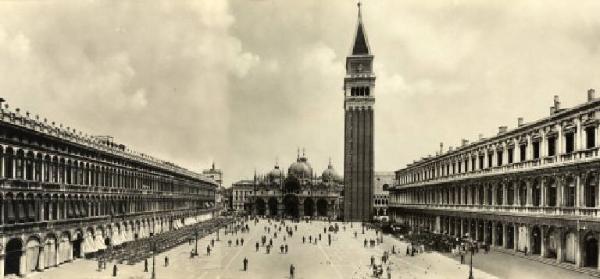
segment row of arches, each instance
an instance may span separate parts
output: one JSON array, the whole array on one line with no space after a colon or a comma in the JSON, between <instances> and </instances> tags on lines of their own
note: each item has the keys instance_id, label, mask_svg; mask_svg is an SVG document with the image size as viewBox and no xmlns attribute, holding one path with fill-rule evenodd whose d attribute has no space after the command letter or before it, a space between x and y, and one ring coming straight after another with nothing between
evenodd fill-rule
<instances>
[{"instance_id":1,"label":"row of arches","mask_svg":"<svg viewBox=\"0 0 600 279\"><path fill-rule=\"evenodd\" d=\"M211 213L205 213L200 215L181 214L176 216L155 217L83 227L64 231L51 231L44 234L31 234L23 236L7 237L4 254L4 275L12 274L22 276L34 271L39 271L65 263L106 249L110 246L118 246L126 242L148 237L152 235L169 231L190 224L205 221L211 218Z\"/></svg>"},{"instance_id":2,"label":"row of arches","mask_svg":"<svg viewBox=\"0 0 600 279\"><path fill-rule=\"evenodd\" d=\"M285 216L296 217L301 217L305 216L310 217L324 217L328 216L329 210L329 205L326 199L322 198L314 199L310 197L302 199L304 203L300 204L298 196L290 194L284 196L282 203L283 210L282 212ZM273 197L268 198L267 201L260 197L255 200L255 212L257 215L268 216L276 216L280 215L279 202L277 198ZM300 214L300 208L301 206L303 215Z\"/></svg>"},{"instance_id":3,"label":"row of arches","mask_svg":"<svg viewBox=\"0 0 600 279\"><path fill-rule=\"evenodd\" d=\"M598 242L600 235L600 230L582 229L572 226L563 227L555 225L518 223L509 221L480 219L451 216L442 216L415 214L394 215L394 222L407 225L417 232L423 231L436 232L463 238L470 238L481 243L485 243L496 247L500 247L545 258L554 259L558 262L564 262L573 264L579 267L589 267L599 269L599 260L600 248Z\"/></svg>"},{"instance_id":4,"label":"row of arches","mask_svg":"<svg viewBox=\"0 0 600 279\"><path fill-rule=\"evenodd\" d=\"M11 179L73 185L107 187L140 190L147 190L171 192L193 193L206 196L214 196L214 190L208 183L195 179L170 175L160 171L146 168L139 164L131 162L127 163L123 160L112 160L107 157L102 161L90 159L81 159L81 153L75 156L59 155L28 150L16 147L2 145L0 149L0 177ZM197 187L199 183L202 187Z\"/></svg>"},{"instance_id":5,"label":"row of arches","mask_svg":"<svg viewBox=\"0 0 600 279\"><path fill-rule=\"evenodd\" d=\"M527 179L511 180L507 182L491 182L469 185L450 185L441 189L437 186L430 188L426 187L415 189L405 189L392 192L391 197L395 203L404 204L437 204L460 205L495 205L518 206L549 207L598 207L599 199L599 181L597 172L589 172L579 175L543 176Z\"/></svg>"},{"instance_id":6,"label":"row of arches","mask_svg":"<svg viewBox=\"0 0 600 279\"><path fill-rule=\"evenodd\" d=\"M95 195L69 194L26 192L2 192L0 196L0 225L69 219L102 216L115 216L133 213L150 212L185 209L207 209L213 206L212 201L206 200L201 200L191 197L147 197L143 195Z\"/></svg>"}]
</instances>

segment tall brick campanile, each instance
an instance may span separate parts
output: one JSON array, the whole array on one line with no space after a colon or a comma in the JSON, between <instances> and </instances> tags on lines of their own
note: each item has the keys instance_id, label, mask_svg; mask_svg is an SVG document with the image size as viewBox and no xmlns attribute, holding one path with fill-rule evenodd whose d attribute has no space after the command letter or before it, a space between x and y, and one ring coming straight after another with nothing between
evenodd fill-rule
<instances>
[{"instance_id":1,"label":"tall brick campanile","mask_svg":"<svg viewBox=\"0 0 600 279\"><path fill-rule=\"evenodd\" d=\"M373 148L374 140L374 106L375 100L374 96L375 76L373 69L373 56L370 51L367 38L362 20L360 2L358 8L358 21L354 40L350 55L346 58L346 75L344 79L344 108L345 112L344 161L344 220L349 221L368 221L372 218L373 212L372 206L374 175L374 152Z\"/></svg>"}]
</instances>

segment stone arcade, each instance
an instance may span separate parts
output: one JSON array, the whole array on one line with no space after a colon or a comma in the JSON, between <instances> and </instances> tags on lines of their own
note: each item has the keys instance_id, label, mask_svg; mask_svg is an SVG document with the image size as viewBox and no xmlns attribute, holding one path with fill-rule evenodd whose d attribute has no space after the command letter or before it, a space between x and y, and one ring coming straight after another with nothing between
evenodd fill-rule
<instances>
[{"instance_id":1,"label":"stone arcade","mask_svg":"<svg viewBox=\"0 0 600 279\"><path fill-rule=\"evenodd\" d=\"M35 271L41 271L129 241L178 228L182 226L207 220L213 217L216 182L170 163L127 149L124 145L116 144L108 137L89 137L68 127L31 117L29 113L22 114L19 109L11 111L6 104L0 111L0 230L0 278L12 274L22 276Z\"/></svg>"},{"instance_id":2,"label":"stone arcade","mask_svg":"<svg viewBox=\"0 0 600 279\"><path fill-rule=\"evenodd\" d=\"M560 263L570 263L577 267L598 268L599 264L600 208L600 160L598 134L600 114L600 99L596 98L594 90L588 90L588 101L570 109L562 109L557 95L548 117L527 124L520 117L515 129L510 130L505 126L500 127L498 135L488 138L481 138L470 145L465 139L460 147L419 160L396 172L396 184L391 190L389 205L393 221L411 226L414 230L441 233L462 237L467 236L500 249L508 249L555 260Z\"/></svg>"}]
</instances>

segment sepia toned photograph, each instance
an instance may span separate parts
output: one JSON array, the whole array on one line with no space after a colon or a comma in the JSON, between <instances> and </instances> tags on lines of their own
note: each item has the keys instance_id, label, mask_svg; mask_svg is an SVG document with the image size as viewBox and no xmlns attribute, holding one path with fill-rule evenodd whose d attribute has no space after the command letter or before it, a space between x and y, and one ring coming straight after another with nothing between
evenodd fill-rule
<instances>
[{"instance_id":1,"label":"sepia toned photograph","mask_svg":"<svg viewBox=\"0 0 600 279\"><path fill-rule=\"evenodd\" d=\"M528 0L61 0L0 0L0 279L371 279L573 279L600 278L600 93L600 1Z\"/></svg>"}]
</instances>

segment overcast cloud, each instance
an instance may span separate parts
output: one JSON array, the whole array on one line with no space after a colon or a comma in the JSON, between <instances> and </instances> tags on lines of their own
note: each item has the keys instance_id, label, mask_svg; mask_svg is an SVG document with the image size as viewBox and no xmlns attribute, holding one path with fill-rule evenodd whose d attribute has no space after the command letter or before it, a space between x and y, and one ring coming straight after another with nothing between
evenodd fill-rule
<instances>
[{"instance_id":1,"label":"overcast cloud","mask_svg":"<svg viewBox=\"0 0 600 279\"><path fill-rule=\"evenodd\" d=\"M355 1L205 0L201 1L31 1L0 2L0 95L12 105L90 134L111 135L131 148L198 170L208 167L213 160L224 170L227 184L242 178L251 178L255 168L261 173L271 169L277 157L285 168L295 159L297 147L304 147L315 170L321 173L330 156L338 172L342 174L343 154L343 95L344 59L349 52L356 22ZM478 134L494 135L500 125L515 126L517 117L533 120L547 115L554 94L560 95L563 106L573 106L586 100L586 89L600 86L600 1L527 1L421 1L374 0L363 2L363 17L376 64L376 171L395 170L420 157L435 153L441 141L456 146L461 138L476 139Z\"/></svg>"}]
</instances>

